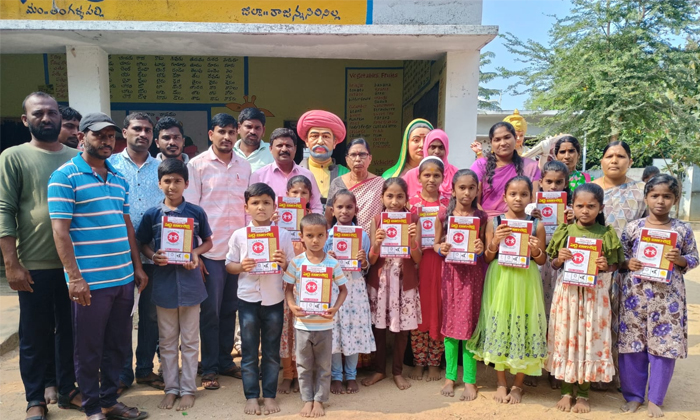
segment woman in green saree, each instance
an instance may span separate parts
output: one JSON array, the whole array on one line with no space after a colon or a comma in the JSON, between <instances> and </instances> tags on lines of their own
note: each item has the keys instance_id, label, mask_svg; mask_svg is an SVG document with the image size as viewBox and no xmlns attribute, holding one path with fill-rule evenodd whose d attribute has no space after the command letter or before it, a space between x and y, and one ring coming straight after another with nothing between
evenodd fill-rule
<instances>
[{"instance_id":1,"label":"woman in green saree","mask_svg":"<svg viewBox=\"0 0 700 420\"><path fill-rule=\"evenodd\" d=\"M402 176L411 169L417 167L423 158L423 143L427 135L433 128L432 124L427 120L418 118L409 123L405 130L403 137L399 158L396 164L384 172L381 176L385 179Z\"/></svg>"}]
</instances>

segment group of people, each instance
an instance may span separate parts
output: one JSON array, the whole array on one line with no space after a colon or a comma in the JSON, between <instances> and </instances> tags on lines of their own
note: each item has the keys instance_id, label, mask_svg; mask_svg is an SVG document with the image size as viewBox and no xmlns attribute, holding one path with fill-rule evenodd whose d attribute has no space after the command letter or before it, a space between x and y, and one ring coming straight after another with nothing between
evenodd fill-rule
<instances>
[{"instance_id":1,"label":"group of people","mask_svg":"<svg viewBox=\"0 0 700 420\"><path fill-rule=\"evenodd\" d=\"M524 386L547 370L552 388L561 388L560 411L589 412L590 387L619 380L627 411L634 411L647 399L650 416L659 416L676 360L687 356L687 315L683 274L698 265L698 252L690 225L669 216L681 190L675 178L660 173L641 183L626 176L633 157L626 142L612 142L603 150L601 179L576 170L582 151L575 136L557 136L551 157L538 162L522 156L522 115L494 125L489 132L489 151L474 147L481 155L468 170L449 163L449 136L421 118L411 121L405 131L397 164L380 176L368 172L372 161L370 143L360 138L349 141L344 166L331 158L336 145L346 141L343 121L331 112L314 110L301 115L296 129L276 128L265 143L265 114L254 108L243 109L237 119L225 113L213 116L209 129L210 148L192 159L183 153L184 127L169 116L155 122L145 113L128 114L121 128L106 114L92 113L83 117L71 108L60 108L50 95L36 91L25 98L22 118L33 139L0 154L0 246L10 287L20 293L20 370L26 393L28 420L47 419L48 404L84 411L88 419L143 419L149 414L117 401L134 380L166 392L158 408L186 410L194 406L198 374L204 389L218 390L220 374L243 380L246 414L279 413L277 393L301 392L303 417L320 417L331 394L358 393L357 367L373 369L361 384L368 387L386 378L387 333L394 335L391 370L395 384L401 390L411 387L410 380L440 381L443 360L447 363L442 395L454 397L461 353L464 387L461 400L475 400L477 360L494 367L497 377L496 402L520 404ZM247 233L278 224L277 197L300 197L307 205L297 238L278 228L279 246L269 255L276 270L261 271L247 244ZM637 250L644 227L677 232L677 246L662 257L674 264L668 283L640 280ZM569 236L602 239L602 253L595 263L600 272L593 288L564 283L562 266L573 257L567 245ZM452 247L446 237L449 216L479 218L475 265L446 263ZM532 221L533 229L528 244L531 262L525 269L499 264L499 246L512 232L503 219ZM161 245L165 217L193 220L189 259L175 265ZM401 258L384 255L381 250L387 235L381 212L410 212L408 254ZM332 286L332 300L324 311L306 312L299 291L309 270L326 273ZM361 226L361 246L355 254L360 270L342 269L332 248L335 226ZM537 191L567 192L566 221L547 233L534 202ZM131 316L136 305L139 315L135 371L133 367ZM419 223L423 208L437 208L434 229ZM309 157L296 164L297 133L309 150ZM128 143L124 152L112 154L118 129ZM409 346L415 367L405 378L402 365ZM241 366L235 364L232 352L240 346ZM154 139L160 152L155 158L148 151ZM516 376L509 387L505 371ZM156 354L162 371L154 372Z\"/></svg>"}]
</instances>

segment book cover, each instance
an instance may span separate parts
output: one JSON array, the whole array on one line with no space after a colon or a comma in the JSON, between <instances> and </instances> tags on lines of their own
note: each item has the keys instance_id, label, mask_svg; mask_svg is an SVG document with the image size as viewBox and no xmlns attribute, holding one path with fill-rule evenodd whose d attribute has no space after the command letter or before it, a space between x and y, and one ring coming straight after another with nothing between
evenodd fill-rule
<instances>
[{"instance_id":1,"label":"book cover","mask_svg":"<svg viewBox=\"0 0 700 420\"><path fill-rule=\"evenodd\" d=\"M572 258L566 261L564 265L563 282L569 284L585 287L594 287L597 281L598 271L596 260L602 253L602 240L598 239L578 237L573 237L569 236L567 240L567 247L572 254Z\"/></svg>"},{"instance_id":2,"label":"book cover","mask_svg":"<svg viewBox=\"0 0 700 420\"><path fill-rule=\"evenodd\" d=\"M501 219L501 225L508 225L511 229L511 234L501 242L499 248L498 263L501 265L519 268L528 268L530 264L530 257L529 238L533 230L533 221L510 219Z\"/></svg>"},{"instance_id":3,"label":"book cover","mask_svg":"<svg viewBox=\"0 0 700 420\"><path fill-rule=\"evenodd\" d=\"M174 264L183 265L191 260L191 253L193 245L194 219L181 217L163 216L162 219L161 245L161 250L165 251L169 264Z\"/></svg>"},{"instance_id":4,"label":"book cover","mask_svg":"<svg viewBox=\"0 0 700 420\"><path fill-rule=\"evenodd\" d=\"M410 248L408 232L408 227L411 222L411 213L407 212L383 212L381 215L381 228L386 231L386 237L381 246L380 253L380 257L405 258L410 258Z\"/></svg>"},{"instance_id":5,"label":"book cover","mask_svg":"<svg viewBox=\"0 0 700 420\"><path fill-rule=\"evenodd\" d=\"M249 274L281 274L281 268L277 262L272 261L272 257L274 253L279 247L279 226L247 226L247 257L255 260L256 266Z\"/></svg>"},{"instance_id":6,"label":"book cover","mask_svg":"<svg viewBox=\"0 0 700 420\"><path fill-rule=\"evenodd\" d=\"M438 222L439 206L433 206L429 207L420 207L418 210L419 221L421 229L421 236L422 248L432 248L435 242L435 226Z\"/></svg>"},{"instance_id":7,"label":"book cover","mask_svg":"<svg viewBox=\"0 0 700 420\"><path fill-rule=\"evenodd\" d=\"M475 241L479 238L480 220L478 217L469 217L451 216L448 220L448 228L446 237L446 241L452 245L445 259L445 263L464 264L475 265L477 258L475 250Z\"/></svg>"},{"instance_id":8,"label":"book cover","mask_svg":"<svg viewBox=\"0 0 700 420\"><path fill-rule=\"evenodd\" d=\"M554 232L558 225L565 222L565 214L567 199L567 192L536 192L537 207L542 217L541 223L544 225L548 239Z\"/></svg>"},{"instance_id":9,"label":"book cover","mask_svg":"<svg viewBox=\"0 0 700 420\"><path fill-rule=\"evenodd\" d=\"M282 196L277 198L278 204L278 213L279 219L277 223L278 226L289 231L294 242L301 242L300 225L301 220L304 216L307 202L306 198L296 197L290 197Z\"/></svg>"},{"instance_id":10,"label":"book cover","mask_svg":"<svg viewBox=\"0 0 700 420\"><path fill-rule=\"evenodd\" d=\"M643 228L641 234L640 240L637 251L636 258L643 264L643 269L635 273L635 276L645 280L669 283L671 280L671 275L673 268L673 263L663 257L668 252L676 246L678 235L676 231Z\"/></svg>"},{"instance_id":11,"label":"book cover","mask_svg":"<svg viewBox=\"0 0 700 420\"><path fill-rule=\"evenodd\" d=\"M344 271L361 271L361 264L356 258L358 251L362 249L362 227L356 226L342 226L336 225L333 229L333 249L337 259L341 267Z\"/></svg>"},{"instance_id":12,"label":"book cover","mask_svg":"<svg viewBox=\"0 0 700 420\"><path fill-rule=\"evenodd\" d=\"M304 265L301 265L301 274L299 296L299 306L308 314L324 314L331 306L332 283L333 275L333 271L332 267Z\"/></svg>"}]
</instances>

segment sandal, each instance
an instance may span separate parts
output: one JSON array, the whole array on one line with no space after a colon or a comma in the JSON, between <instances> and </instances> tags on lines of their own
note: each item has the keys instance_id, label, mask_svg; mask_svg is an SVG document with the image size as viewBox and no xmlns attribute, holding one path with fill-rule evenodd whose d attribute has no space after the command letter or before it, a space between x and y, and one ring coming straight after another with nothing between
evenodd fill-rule
<instances>
[{"instance_id":1,"label":"sandal","mask_svg":"<svg viewBox=\"0 0 700 420\"><path fill-rule=\"evenodd\" d=\"M38 401L32 401L28 402L27 408L25 412L34 407L41 407L44 411L43 415L39 415L30 417L28 417L24 420L47 420L46 416L49 410L45 401L40 401L36 400Z\"/></svg>"},{"instance_id":2,"label":"sandal","mask_svg":"<svg viewBox=\"0 0 700 420\"><path fill-rule=\"evenodd\" d=\"M100 412L101 413L94 414L90 416L88 416L86 420L106 420L107 418L104 414Z\"/></svg>"},{"instance_id":3,"label":"sandal","mask_svg":"<svg viewBox=\"0 0 700 420\"><path fill-rule=\"evenodd\" d=\"M139 420L144 419L148 417L148 413L140 411L137 407L129 407L122 403L118 403L111 407L104 413L107 419L124 420Z\"/></svg>"},{"instance_id":4,"label":"sandal","mask_svg":"<svg viewBox=\"0 0 700 420\"><path fill-rule=\"evenodd\" d=\"M83 412L84 408L80 405L75 405L72 401L76 396L80 394L80 390L78 388L74 388L68 395L58 394L58 407L61 409L74 409Z\"/></svg>"},{"instance_id":5,"label":"sandal","mask_svg":"<svg viewBox=\"0 0 700 420\"><path fill-rule=\"evenodd\" d=\"M222 375L232 377L239 379L242 379L242 372L240 367L234 365L234 366L225 371L220 373Z\"/></svg>"},{"instance_id":6,"label":"sandal","mask_svg":"<svg viewBox=\"0 0 700 420\"><path fill-rule=\"evenodd\" d=\"M163 378L155 373L151 372L148 376L141 378L136 378L136 384L147 385L159 390L164 390L165 386Z\"/></svg>"},{"instance_id":7,"label":"sandal","mask_svg":"<svg viewBox=\"0 0 700 420\"><path fill-rule=\"evenodd\" d=\"M211 390L218 390L220 387L220 383L219 385L218 379L215 374L208 374L202 376L202 385L204 389Z\"/></svg>"}]
</instances>

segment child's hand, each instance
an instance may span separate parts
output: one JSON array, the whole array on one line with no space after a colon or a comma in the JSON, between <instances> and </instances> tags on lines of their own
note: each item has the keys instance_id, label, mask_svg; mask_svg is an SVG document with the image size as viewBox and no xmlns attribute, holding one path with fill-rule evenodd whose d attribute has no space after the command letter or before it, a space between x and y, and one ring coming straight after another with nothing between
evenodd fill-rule
<instances>
[{"instance_id":1,"label":"child's hand","mask_svg":"<svg viewBox=\"0 0 700 420\"><path fill-rule=\"evenodd\" d=\"M596 259L595 263L599 270L604 271L608 271L609 267L607 260L604 256L601 255Z\"/></svg>"},{"instance_id":2,"label":"child's hand","mask_svg":"<svg viewBox=\"0 0 700 420\"><path fill-rule=\"evenodd\" d=\"M154 264L160 266L164 266L168 264L168 259L166 253L162 250L158 250L153 256L152 260L153 260Z\"/></svg>"},{"instance_id":3,"label":"child's hand","mask_svg":"<svg viewBox=\"0 0 700 420\"><path fill-rule=\"evenodd\" d=\"M283 266L286 262L286 256L283 250L279 249L278 249L273 253L272 260Z\"/></svg>"},{"instance_id":4,"label":"child's hand","mask_svg":"<svg viewBox=\"0 0 700 420\"><path fill-rule=\"evenodd\" d=\"M417 229L416 223L411 223L408 227L408 231L409 241L411 241L416 237Z\"/></svg>"},{"instance_id":5,"label":"child's hand","mask_svg":"<svg viewBox=\"0 0 700 420\"><path fill-rule=\"evenodd\" d=\"M241 265L242 267L244 272L250 272L255 268L256 264L255 260L251 258L245 258L241 261Z\"/></svg>"},{"instance_id":6,"label":"child's hand","mask_svg":"<svg viewBox=\"0 0 700 420\"><path fill-rule=\"evenodd\" d=\"M631 258L628 263L628 269L631 271L638 271L642 270L643 266L641 262L637 259L635 258Z\"/></svg>"},{"instance_id":7,"label":"child's hand","mask_svg":"<svg viewBox=\"0 0 700 420\"><path fill-rule=\"evenodd\" d=\"M335 259L337 259L336 254L333 250L330 250L326 253L330 256Z\"/></svg>"},{"instance_id":8,"label":"child's hand","mask_svg":"<svg viewBox=\"0 0 700 420\"><path fill-rule=\"evenodd\" d=\"M288 305L290 310L295 317L302 317L306 316L306 312L299 306L295 304L291 304L289 305Z\"/></svg>"},{"instance_id":9,"label":"child's hand","mask_svg":"<svg viewBox=\"0 0 700 420\"><path fill-rule=\"evenodd\" d=\"M478 142L479 141L475 141L470 144L470 148L472 149L474 153L478 155L482 153L483 147L482 143Z\"/></svg>"},{"instance_id":10,"label":"child's hand","mask_svg":"<svg viewBox=\"0 0 700 420\"><path fill-rule=\"evenodd\" d=\"M529 239L529 246L531 254L532 254L539 249L539 239L535 236L530 234ZM535 258L539 258L539 256Z\"/></svg>"},{"instance_id":11,"label":"child's hand","mask_svg":"<svg viewBox=\"0 0 700 420\"><path fill-rule=\"evenodd\" d=\"M566 223L568 224L572 224L574 221L574 214L573 209L567 207L565 210L564 214Z\"/></svg>"},{"instance_id":12,"label":"child's hand","mask_svg":"<svg viewBox=\"0 0 700 420\"><path fill-rule=\"evenodd\" d=\"M378 228L375 233L375 246L380 248L382 244L386 237L386 232L383 228Z\"/></svg>"},{"instance_id":13,"label":"child's hand","mask_svg":"<svg viewBox=\"0 0 700 420\"><path fill-rule=\"evenodd\" d=\"M480 238L477 238L475 242L475 253L478 254L482 254L484 250L484 245Z\"/></svg>"},{"instance_id":14,"label":"child's hand","mask_svg":"<svg viewBox=\"0 0 700 420\"><path fill-rule=\"evenodd\" d=\"M674 264L684 266L686 261L684 261L684 257L681 256L680 251L679 249L675 248L673 248L673 249L665 254L664 257L666 259Z\"/></svg>"},{"instance_id":15,"label":"child's hand","mask_svg":"<svg viewBox=\"0 0 700 420\"><path fill-rule=\"evenodd\" d=\"M278 210L275 210L271 217L270 221L276 224L279 220L279 215Z\"/></svg>"},{"instance_id":16,"label":"child's hand","mask_svg":"<svg viewBox=\"0 0 700 420\"><path fill-rule=\"evenodd\" d=\"M450 252L452 245L449 243L444 242L446 243L441 243L439 247L440 253L444 256L448 256L446 255Z\"/></svg>"},{"instance_id":17,"label":"child's hand","mask_svg":"<svg viewBox=\"0 0 700 420\"><path fill-rule=\"evenodd\" d=\"M322 317L328 319L333 319L334 315L338 310L338 309L339 308L331 307L324 313L319 315Z\"/></svg>"},{"instance_id":18,"label":"child's hand","mask_svg":"<svg viewBox=\"0 0 700 420\"><path fill-rule=\"evenodd\" d=\"M512 233L512 229L506 224L500 224L496 229L492 242L495 248L498 248L501 242Z\"/></svg>"},{"instance_id":19,"label":"child's hand","mask_svg":"<svg viewBox=\"0 0 700 420\"><path fill-rule=\"evenodd\" d=\"M540 211L539 208L535 208L531 211L531 215L533 218L537 218L538 220L542 220L542 216Z\"/></svg>"},{"instance_id":20,"label":"child's hand","mask_svg":"<svg viewBox=\"0 0 700 420\"><path fill-rule=\"evenodd\" d=\"M562 263L570 259L572 259L573 256L571 252L568 248L561 248L558 254L557 259Z\"/></svg>"},{"instance_id":21,"label":"child's hand","mask_svg":"<svg viewBox=\"0 0 700 420\"><path fill-rule=\"evenodd\" d=\"M359 249L357 253L356 259L359 261L361 267L366 267L367 263L367 259L366 252L363 250L365 249Z\"/></svg>"},{"instance_id":22,"label":"child's hand","mask_svg":"<svg viewBox=\"0 0 700 420\"><path fill-rule=\"evenodd\" d=\"M188 270L191 270L199 267L199 259L198 254L193 252L191 255L191 261L188 262L184 264L184 268Z\"/></svg>"}]
</instances>

